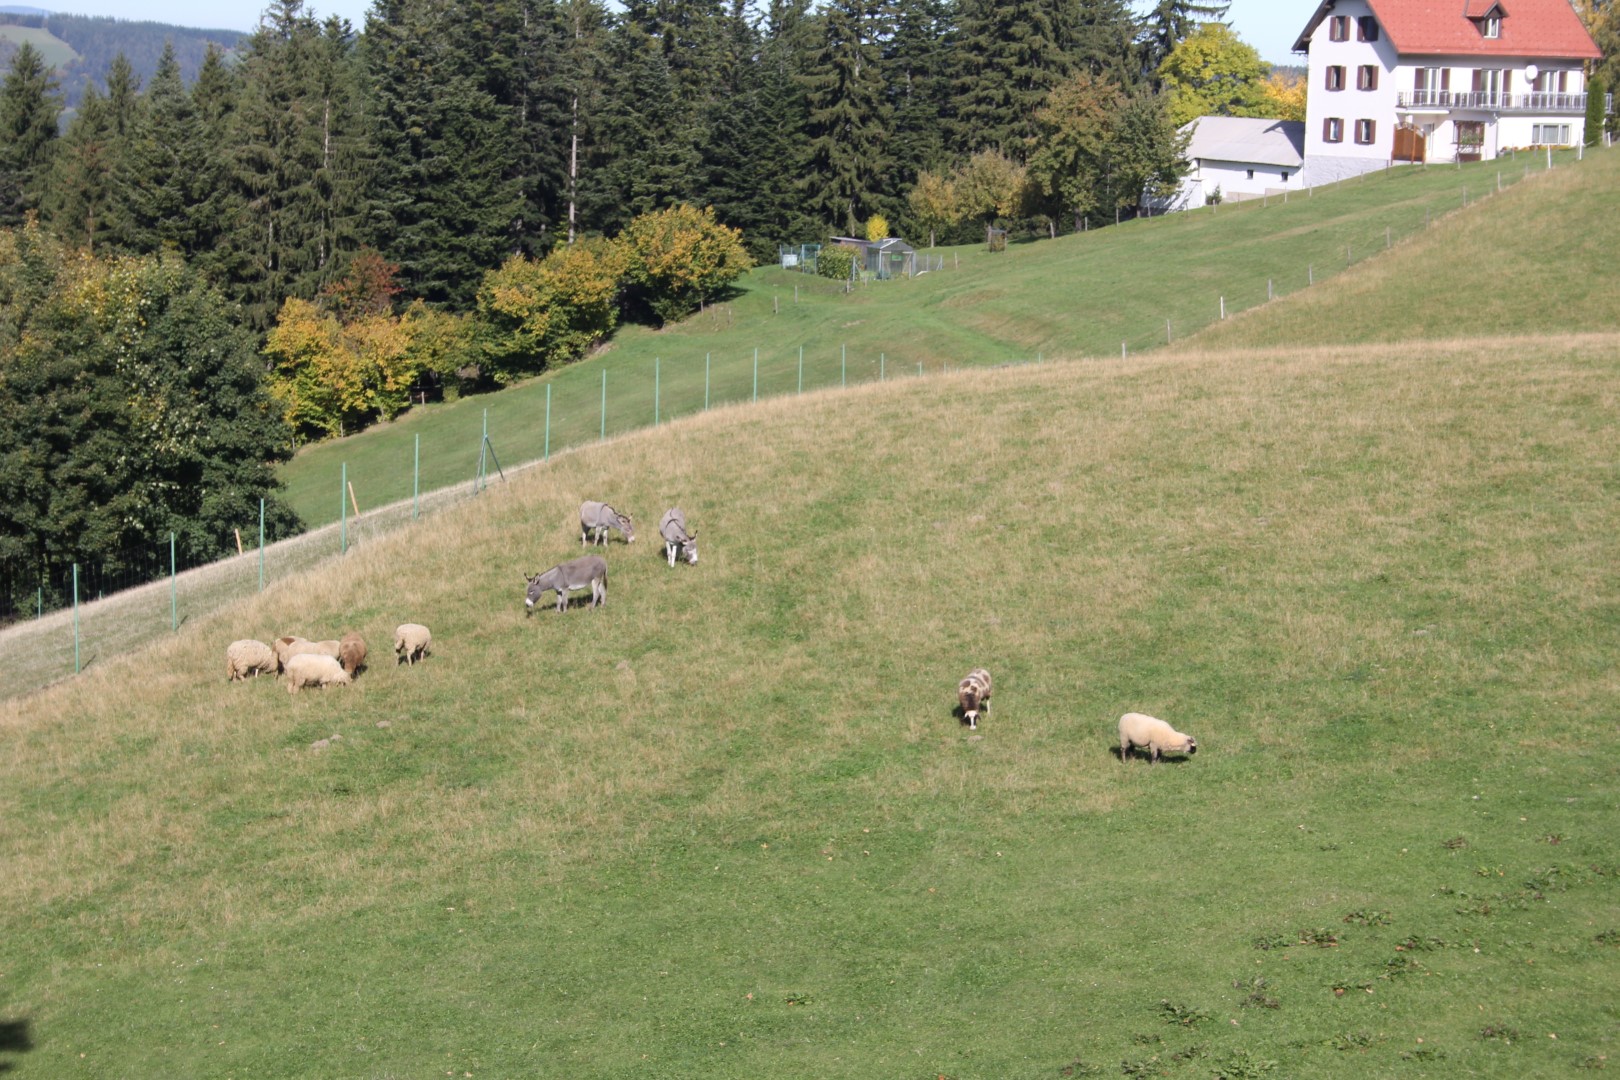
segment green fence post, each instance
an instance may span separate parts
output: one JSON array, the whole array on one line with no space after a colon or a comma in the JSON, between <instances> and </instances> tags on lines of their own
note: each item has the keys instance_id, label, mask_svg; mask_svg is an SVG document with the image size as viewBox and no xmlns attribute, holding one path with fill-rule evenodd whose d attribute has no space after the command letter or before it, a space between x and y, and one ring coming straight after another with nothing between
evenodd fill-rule
<instances>
[{"instance_id":1,"label":"green fence post","mask_svg":"<svg viewBox=\"0 0 1620 1080\"><path fill-rule=\"evenodd\" d=\"M757 403L758 395L758 347L755 347L753 357L753 401Z\"/></svg>"},{"instance_id":2,"label":"green fence post","mask_svg":"<svg viewBox=\"0 0 1620 1080\"><path fill-rule=\"evenodd\" d=\"M841 387L847 387L847 345L841 344Z\"/></svg>"},{"instance_id":3,"label":"green fence post","mask_svg":"<svg viewBox=\"0 0 1620 1080\"><path fill-rule=\"evenodd\" d=\"M171 622L171 630L177 632L178 627L177 608L177 581L175 549L175 533L171 531Z\"/></svg>"},{"instance_id":4,"label":"green fence post","mask_svg":"<svg viewBox=\"0 0 1620 1080\"><path fill-rule=\"evenodd\" d=\"M660 420L661 373L661 362L660 357L655 356L655 415L654 419L655 427L659 426Z\"/></svg>"},{"instance_id":5,"label":"green fence post","mask_svg":"<svg viewBox=\"0 0 1620 1080\"><path fill-rule=\"evenodd\" d=\"M711 357L711 353L706 353L705 364L705 387L704 410L707 411L710 406L710 377Z\"/></svg>"},{"instance_id":6,"label":"green fence post","mask_svg":"<svg viewBox=\"0 0 1620 1080\"><path fill-rule=\"evenodd\" d=\"M602 371L601 390L601 415L599 435L599 441L605 441L605 421L606 401L607 373L605 369Z\"/></svg>"},{"instance_id":7,"label":"green fence post","mask_svg":"<svg viewBox=\"0 0 1620 1080\"><path fill-rule=\"evenodd\" d=\"M413 467L413 520L419 517L419 487L420 435L416 434L414 438Z\"/></svg>"},{"instance_id":8,"label":"green fence post","mask_svg":"<svg viewBox=\"0 0 1620 1080\"><path fill-rule=\"evenodd\" d=\"M919 361L918 365L918 374L920 377L923 373L923 363Z\"/></svg>"},{"instance_id":9,"label":"green fence post","mask_svg":"<svg viewBox=\"0 0 1620 1080\"><path fill-rule=\"evenodd\" d=\"M78 586L79 572L78 563L73 563L73 608L74 630L74 670L77 675L80 670L80 649L79 626L78 597Z\"/></svg>"},{"instance_id":10,"label":"green fence post","mask_svg":"<svg viewBox=\"0 0 1620 1080\"><path fill-rule=\"evenodd\" d=\"M259 592L264 591L265 525L265 499L261 496L261 501L259 525Z\"/></svg>"},{"instance_id":11,"label":"green fence post","mask_svg":"<svg viewBox=\"0 0 1620 1080\"><path fill-rule=\"evenodd\" d=\"M548 382L547 386L545 422L545 430L543 460L549 461L549 440L551 421L551 405L552 385Z\"/></svg>"},{"instance_id":12,"label":"green fence post","mask_svg":"<svg viewBox=\"0 0 1620 1080\"><path fill-rule=\"evenodd\" d=\"M41 585L38 589L37 600L37 610L36 619L42 619L43 609L43 589Z\"/></svg>"},{"instance_id":13,"label":"green fence post","mask_svg":"<svg viewBox=\"0 0 1620 1080\"><path fill-rule=\"evenodd\" d=\"M476 490L481 492L484 488L487 475L487 456L489 444L487 430L487 407L482 410L482 431L480 447L480 454Z\"/></svg>"},{"instance_id":14,"label":"green fence post","mask_svg":"<svg viewBox=\"0 0 1620 1080\"><path fill-rule=\"evenodd\" d=\"M340 554L346 554L347 511L348 507L346 497L347 482L346 477L346 462L341 465L340 483Z\"/></svg>"},{"instance_id":15,"label":"green fence post","mask_svg":"<svg viewBox=\"0 0 1620 1080\"><path fill-rule=\"evenodd\" d=\"M803 386L804 354L804 348L802 344L799 348L798 373L798 393L802 394Z\"/></svg>"},{"instance_id":16,"label":"green fence post","mask_svg":"<svg viewBox=\"0 0 1620 1080\"><path fill-rule=\"evenodd\" d=\"M880 381L883 381L886 377L886 354L880 352Z\"/></svg>"}]
</instances>

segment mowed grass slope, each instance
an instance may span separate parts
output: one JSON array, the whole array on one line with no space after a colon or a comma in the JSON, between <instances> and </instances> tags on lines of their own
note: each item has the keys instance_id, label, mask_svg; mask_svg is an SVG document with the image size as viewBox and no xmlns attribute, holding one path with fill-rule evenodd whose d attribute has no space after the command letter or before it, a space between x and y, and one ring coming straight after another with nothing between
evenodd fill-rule
<instances>
[{"instance_id":1,"label":"mowed grass slope","mask_svg":"<svg viewBox=\"0 0 1620 1080\"><path fill-rule=\"evenodd\" d=\"M845 296L841 284L768 266L743 277L735 298L663 331L622 327L605 353L503 392L420 409L352 438L309 447L283 468L288 499L309 526L335 521L341 513L344 467L364 510L411 497L418 436L423 490L473 480L486 416L494 450L503 465L540 458L547 452L547 397L550 393L550 452L690 414L709 404L750 400L756 392L763 397L794 393L808 389L976 366L1120 355L1122 342L1133 355L1181 340L1219 320L1223 298L1230 314L1263 305L1269 296L1333 289L1349 262L1387 264L1386 246L1429 230L1443 252L1469 237L1490 238L1510 213L1525 236L1544 238L1522 249L1537 273L1481 265L1450 303L1460 313L1503 311L1501 295L1512 294L1511 317L1489 315L1491 332L1529 333L1569 329L1564 279L1585 269L1578 260L1544 259L1547 232L1587 244L1587 224L1546 213L1563 198L1564 173L1591 175L1598 190L1614 188L1620 157L1596 154L1578 166L1568 152L1548 177L1543 156L1455 168L1399 169L1292 197L1151 219L990 253L976 247L942 251L946 268L908 281L873 283ZM1583 325L1620 326L1620 304L1601 292L1594 298L1607 314L1589 314ZM1532 194L1507 203L1494 197L1499 174L1508 189L1529 175ZM1432 276L1426 262L1397 262L1412 280ZM1611 220L1588 223L1594 232L1609 237L1616 227ZM1544 291L1561 298L1555 305L1534 302ZM1399 308L1387 322L1411 324Z\"/></svg>"},{"instance_id":2,"label":"mowed grass slope","mask_svg":"<svg viewBox=\"0 0 1620 1080\"><path fill-rule=\"evenodd\" d=\"M724 410L563 458L309 576L184 627L177 639L0 710L0 1021L25 1024L32 1048L2 1058L26 1076L1056 1077L1061 1075L1564 1076L1615 1057L1620 893L1614 755L1617 517L1612 445L1620 339L1610 335L1501 347L1392 346L1215 354L971 373ZM373 643L373 666L352 689L290 696L272 681L226 685L222 651L232 638L355 628ZM607 607L523 615L521 576L579 553L574 512L583 497L603 497L636 514L645 538L611 546ZM1112 752L1116 717L1132 708L1163 716L1199 737L1199 755L1181 764L1120 763ZM996 676L994 704L976 740L952 716L955 680L980 663ZM699 565L667 568L650 526L677 503L703 538ZM389 665L388 634L405 619L433 627L436 656L412 670Z\"/></svg>"}]
</instances>

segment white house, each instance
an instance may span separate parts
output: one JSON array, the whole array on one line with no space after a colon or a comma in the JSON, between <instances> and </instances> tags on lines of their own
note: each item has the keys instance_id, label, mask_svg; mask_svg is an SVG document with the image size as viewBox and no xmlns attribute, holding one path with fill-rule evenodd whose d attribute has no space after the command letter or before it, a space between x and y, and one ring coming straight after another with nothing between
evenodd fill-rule
<instances>
[{"instance_id":1,"label":"white house","mask_svg":"<svg viewBox=\"0 0 1620 1080\"><path fill-rule=\"evenodd\" d=\"M1181 129L1191 133L1185 156L1191 167L1174 197L1162 205L1163 210L1194 209L1208 204L1219 192L1219 198L1236 200L1300 189L1305 124L1298 121L1208 116L1191 121Z\"/></svg>"},{"instance_id":2,"label":"white house","mask_svg":"<svg viewBox=\"0 0 1620 1080\"><path fill-rule=\"evenodd\" d=\"M1321 184L1398 162L1477 160L1493 158L1515 147L1573 145L1582 138L1586 103L1583 63L1602 55L1567 0L1323 0L1293 47L1307 54L1309 87L1304 149L1306 184Z\"/></svg>"}]
</instances>

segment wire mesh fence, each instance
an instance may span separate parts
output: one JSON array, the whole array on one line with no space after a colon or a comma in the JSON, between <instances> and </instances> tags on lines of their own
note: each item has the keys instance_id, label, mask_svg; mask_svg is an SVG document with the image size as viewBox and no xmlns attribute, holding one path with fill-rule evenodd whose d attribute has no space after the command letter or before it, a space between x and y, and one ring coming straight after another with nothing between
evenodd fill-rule
<instances>
[{"instance_id":1,"label":"wire mesh fence","mask_svg":"<svg viewBox=\"0 0 1620 1080\"><path fill-rule=\"evenodd\" d=\"M178 555L164 538L76 566L56 564L43 573L14 561L0 560L0 698L29 691L81 670L115 639L121 647L171 632L189 618L252 592L483 490L491 478L545 462L552 454L724 405L858 384L1044 361L1043 354L939 358L920 362L848 347L810 352L765 344L751 349L654 358L644 369L604 369L597 378L554 379L544 387L543 408L530 405L491 435L489 407L455 453L439 449L424 462L419 437L412 453L374 458L353 469L347 464L320 485L319 504L297 506L303 518L320 526L298 537L259 547L257 522L243 524L249 543L215 561ZM1086 314L1099 347L1073 359L1127 358L1179 342L1211 325L1317 285L1431 227L1443 214L1475 204L1577 154L1528 155L1461 170L1454 194L1394 202L1368 222L1337 234L1336 246L1318 248L1315 260L1233 272L1202 294L1191 290L1175 296L1146 296ZM1271 197L1184 211L1183 216L1263 213L1288 199ZM1334 190L1370 181L1364 175L1292 199L1331 197ZM369 505L384 504L361 515L357 484ZM730 318L713 307L697 318ZM943 256L926 256L943 271Z\"/></svg>"}]
</instances>

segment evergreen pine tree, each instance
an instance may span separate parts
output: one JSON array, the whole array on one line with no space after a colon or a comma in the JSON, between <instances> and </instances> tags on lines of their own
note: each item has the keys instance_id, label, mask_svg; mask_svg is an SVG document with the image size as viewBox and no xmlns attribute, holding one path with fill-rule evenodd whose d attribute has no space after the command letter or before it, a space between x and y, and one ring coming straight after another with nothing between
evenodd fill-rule
<instances>
[{"instance_id":1,"label":"evergreen pine tree","mask_svg":"<svg viewBox=\"0 0 1620 1080\"><path fill-rule=\"evenodd\" d=\"M566 141L561 213L566 223L566 242L572 244L577 239L581 225L579 191L581 164L589 160L593 120L600 105L603 68L603 50L610 20L600 0L561 0L557 13L562 32L557 73L558 84L566 100Z\"/></svg>"},{"instance_id":2,"label":"evergreen pine tree","mask_svg":"<svg viewBox=\"0 0 1620 1080\"><path fill-rule=\"evenodd\" d=\"M0 226L20 224L27 213L38 208L58 140L58 119L62 106L56 83L38 50L25 40L13 57L9 72L0 87Z\"/></svg>"},{"instance_id":3,"label":"evergreen pine tree","mask_svg":"<svg viewBox=\"0 0 1620 1080\"><path fill-rule=\"evenodd\" d=\"M832 0L822 15L823 40L804 77L809 109L807 161L803 183L806 207L824 223L852 234L868 216L882 209L881 180L887 171L885 146L889 117L881 64L881 42L886 30L882 0Z\"/></svg>"},{"instance_id":4,"label":"evergreen pine tree","mask_svg":"<svg viewBox=\"0 0 1620 1080\"><path fill-rule=\"evenodd\" d=\"M900 0L895 9L894 33L886 43L883 60L884 79L892 120L887 156L893 166L883 185L886 196L885 211L892 220L903 221L909 217L909 206L901 194L915 186L919 174L925 170L939 170L947 166L948 156L945 133L952 116L949 70L950 10L944 0Z\"/></svg>"},{"instance_id":5,"label":"evergreen pine tree","mask_svg":"<svg viewBox=\"0 0 1620 1080\"><path fill-rule=\"evenodd\" d=\"M94 84L90 82L55 156L51 174L41 209L53 232L71 246L85 248L93 252L108 240L108 212L115 150L108 103Z\"/></svg>"},{"instance_id":6,"label":"evergreen pine tree","mask_svg":"<svg viewBox=\"0 0 1620 1080\"><path fill-rule=\"evenodd\" d=\"M210 46L190 91L193 122L187 136L186 160L191 163L189 208L192 257L199 270L212 279L219 273L217 251L240 204L231 182L231 160L229 146L239 87L232 69L218 49Z\"/></svg>"},{"instance_id":7,"label":"evergreen pine tree","mask_svg":"<svg viewBox=\"0 0 1620 1080\"><path fill-rule=\"evenodd\" d=\"M187 159L192 123L191 99L184 85L171 43L165 47L123 153L115 164L113 194L116 207L116 236L123 250L146 254L170 247L188 253L194 249L190 239L187 218L193 163Z\"/></svg>"},{"instance_id":8,"label":"evergreen pine tree","mask_svg":"<svg viewBox=\"0 0 1620 1080\"><path fill-rule=\"evenodd\" d=\"M521 114L497 100L478 64L484 38L495 32L481 9L460 7L445 0L377 0L369 16L362 50L371 89L373 179L365 231L367 243L400 268L400 282L408 293L436 303L469 309L485 272L499 265L516 246L525 208L524 186L510 164L520 158Z\"/></svg>"},{"instance_id":9,"label":"evergreen pine tree","mask_svg":"<svg viewBox=\"0 0 1620 1080\"><path fill-rule=\"evenodd\" d=\"M1016 161L1022 161L1036 129L1032 116L1055 84L1072 70L1073 60L1067 49L1071 33L1077 27L1067 0L962 0L959 10L959 30L955 51L958 64L954 89L957 103L956 148L964 153L994 148Z\"/></svg>"},{"instance_id":10,"label":"evergreen pine tree","mask_svg":"<svg viewBox=\"0 0 1620 1080\"><path fill-rule=\"evenodd\" d=\"M1070 39L1069 53L1075 69L1127 89L1140 85L1143 79L1143 66L1139 53L1137 20L1124 0L1080 0Z\"/></svg>"}]
</instances>

